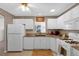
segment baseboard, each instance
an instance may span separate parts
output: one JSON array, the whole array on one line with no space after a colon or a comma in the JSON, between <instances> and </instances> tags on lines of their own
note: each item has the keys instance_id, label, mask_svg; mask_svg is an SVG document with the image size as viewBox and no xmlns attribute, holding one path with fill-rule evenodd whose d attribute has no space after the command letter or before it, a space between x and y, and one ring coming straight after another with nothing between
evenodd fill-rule
<instances>
[{"instance_id":1,"label":"baseboard","mask_svg":"<svg viewBox=\"0 0 79 59\"><path fill-rule=\"evenodd\" d=\"M34 50L52 50L50 49L23 49L23 51L27 51Z\"/></svg>"}]
</instances>

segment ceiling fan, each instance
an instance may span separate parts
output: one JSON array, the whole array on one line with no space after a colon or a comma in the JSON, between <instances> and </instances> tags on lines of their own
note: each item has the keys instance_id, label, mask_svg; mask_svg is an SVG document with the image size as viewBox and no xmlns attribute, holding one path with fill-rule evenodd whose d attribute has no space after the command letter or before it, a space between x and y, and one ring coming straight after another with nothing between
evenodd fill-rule
<instances>
[{"instance_id":1,"label":"ceiling fan","mask_svg":"<svg viewBox=\"0 0 79 59\"><path fill-rule=\"evenodd\" d=\"M33 8L31 7L36 8L35 6L29 3L21 3L20 5L20 9L23 11L30 11L30 8Z\"/></svg>"}]
</instances>

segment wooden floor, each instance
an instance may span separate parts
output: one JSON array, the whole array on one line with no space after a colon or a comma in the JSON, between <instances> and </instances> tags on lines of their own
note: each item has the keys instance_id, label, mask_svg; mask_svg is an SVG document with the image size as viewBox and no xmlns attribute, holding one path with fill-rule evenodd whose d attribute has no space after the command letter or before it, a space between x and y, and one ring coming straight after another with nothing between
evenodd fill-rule
<instances>
[{"instance_id":1,"label":"wooden floor","mask_svg":"<svg viewBox=\"0 0 79 59\"><path fill-rule=\"evenodd\" d=\"M6 53L0 52L0 56L54 56L56 54L50 50L26 50L28 51L16 52L8 52Z\"/></svg>"},{"instance_id":2,"label":"wooden floor","mask_svg":"<svg viewBox=\"0 0 79 59\"><path fill-rule=\"evenodd\" d=\"M53 55L51 50L33 50L32 55L33 56L54 56L54 53Z\"/></svg>"}]
</instances>

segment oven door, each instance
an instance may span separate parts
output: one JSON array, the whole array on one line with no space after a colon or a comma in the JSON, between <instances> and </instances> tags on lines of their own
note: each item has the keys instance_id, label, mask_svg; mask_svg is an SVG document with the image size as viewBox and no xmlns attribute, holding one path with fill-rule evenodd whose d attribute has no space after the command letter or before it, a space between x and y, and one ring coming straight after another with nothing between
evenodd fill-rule
<instances>
[{"instance_id":1,"label":"oven door","mask_svg":"<svg viewBox=\"0 0 79 59\"><path fill-rule=\"evenodd\" d=\"M62 56L70 56L70 48L66 48L63 46L59 45L58 50L59 48L59 55Z\"/></svg>"},{"instance_id":2,"label":"oven door","mask_svg":"<svg viewBox=\"0 0 79 59\"><path fill-rule=\"evenodd\" d=\"M60 50L60 54L64 56L67 56L67 50L65 48L61 47Z\"/></svg>"}]
</instances>

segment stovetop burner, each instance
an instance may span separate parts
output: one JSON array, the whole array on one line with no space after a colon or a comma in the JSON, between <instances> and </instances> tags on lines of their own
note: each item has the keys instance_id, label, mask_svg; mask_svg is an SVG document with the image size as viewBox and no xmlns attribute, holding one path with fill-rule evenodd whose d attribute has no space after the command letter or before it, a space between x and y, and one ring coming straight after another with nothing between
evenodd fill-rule
<instances>
[{"instance_id":1,"label":"stovetop burner","mask_svg":"<svg viewBox=\"0 0 79 59\"><path fill-rule=\"evenodd\" d=\"M75 44L79 44L79 42L75 41L65 41L66 43Z\"/></svg>"},{"instance_id":2,"label":"stovetop burner","mask_svg":"<svg viewBox=\"0 0 79 59\"><path fill-rule=\"evenodd\" d=\"M73 40L71 39L61 39L64 40Z\"/></svg>"}]
</instances>

